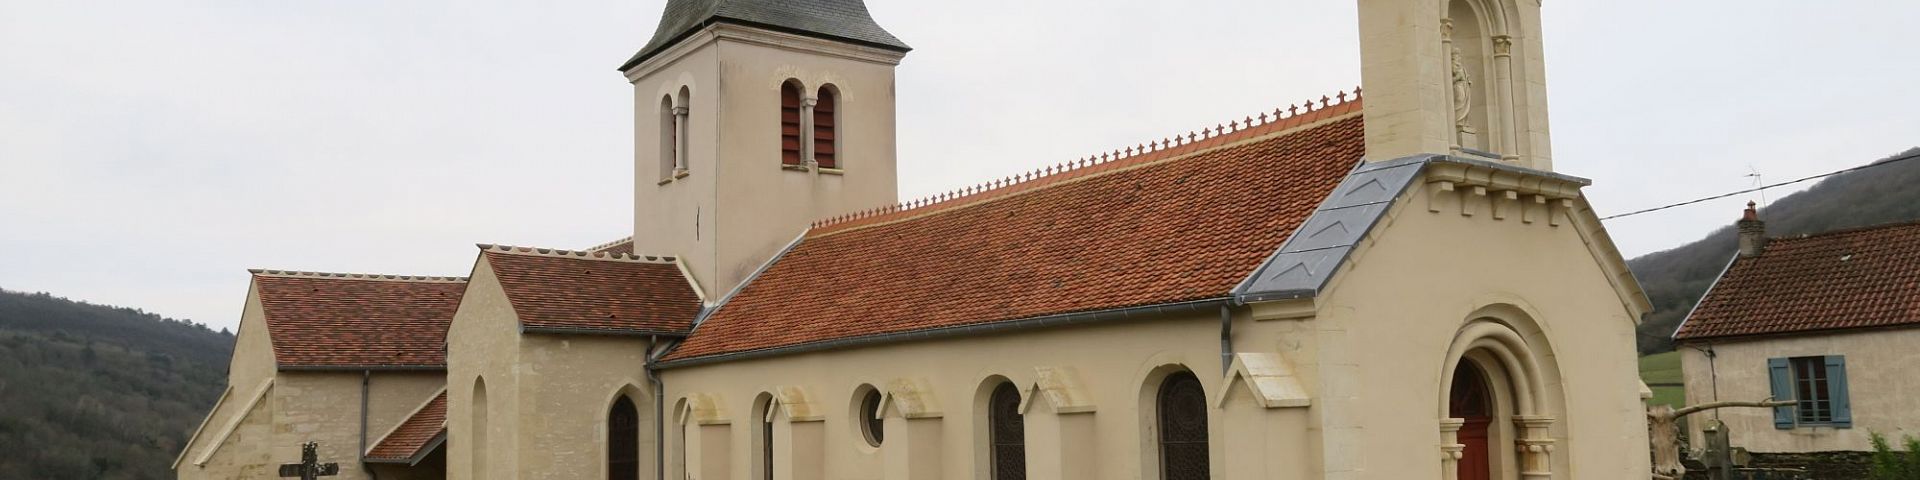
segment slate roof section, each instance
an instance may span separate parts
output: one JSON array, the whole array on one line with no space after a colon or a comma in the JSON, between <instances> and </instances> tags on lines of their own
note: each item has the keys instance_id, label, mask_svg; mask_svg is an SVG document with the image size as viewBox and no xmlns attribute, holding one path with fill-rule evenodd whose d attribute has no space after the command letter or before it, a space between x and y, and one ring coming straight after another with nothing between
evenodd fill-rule
<instances>
[{"instance_id":1,"label":"slate roof section","mask_svg":"<svg viewBox=\"0 0 1920 480\"><path fill-rule=\"evenodd\" d=\"M765 28L803 35L842 41L903 52L912 49L876 23L862 0L668 0L659 24L650 42L619 68L624 71L654 56L685 37L712 23L730 23Z\"/></svg>"},{"instance_id":2,"label":"slate roof section","mask_svg":"<svg viewBox=\"0 0 1920 480\"><path fill-rule=\"evenodd\" d=\"M366 459L370 462L415 464L445 440L447 429L447 395L444 390L389 433L367 452Z\"/></svg>"},{"instance_id":3,"label":"slate roof section","mask_svg":"<svg viewBox=\"0 0 1920 480\"><path fill-rule=\"evenodd\" d=\"M1771 239L1760 256L1737 258L1700 302L1673 338L1684 341L1760 335L1799 334L1832 330L1920 325L1920 221L1845 230L1807 236Z\"/></svg>"},{"instance_id":4,"label":"slate roof section","mask_svg":"<svg viewBox=\"0 0 1920 480\"><path fill-rule=\"evenodd\" d=\"M281 369L408 369L445 367L445 336L465 288L465 279L448 277L415 277L253 270L253 280L262 306L277 365Z\"/></svg>"},{"instance_id":5,"label":"slate roof section","mask_svg":"<svg viewBox=\"0 0 1920 480\"><path fill-rule=\"evenodd\" d=\"M1281 245L1364 156L1363 129L1358 100L1320 111L1315 123L1282 132L1257 130L1190 153L1097 172L999 196L990 191L980 201L960 203L921 215L889 216L817 229L707 318L667 359L671 361L758 351L839 340L1009 321L1052 315L1224 298Z\"/></svg>"},{"instance_id":6,"label":"slate roof section","mask_svg":"<svg viewBox=\"0 0 1920 480\"><path fill-rule=\"evenodd\" d=\"M520 320L524 330L529 332L681 335L691 328L692 322L702 307L702 296L673 257L636 256L507 246L481 245L483 258L488 262Z\"/></svg>"}]
</instances>

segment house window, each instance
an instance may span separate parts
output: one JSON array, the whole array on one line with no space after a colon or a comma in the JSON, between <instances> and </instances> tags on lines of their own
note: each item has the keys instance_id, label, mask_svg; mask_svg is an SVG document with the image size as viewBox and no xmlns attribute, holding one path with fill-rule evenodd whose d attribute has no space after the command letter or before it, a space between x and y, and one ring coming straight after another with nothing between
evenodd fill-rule
<instances>
[{"instance_id":1,"label":"house window","mask_svg":"<svg viewBox=\"0 0 1920 480\"><path fill-rule=\"evenodd\" d=\"M799 166L803 164L802 145L802 90L796 81L790 80L781 85L780 113L781 131L781 164L788 166Z\"/></svg>"},{"instance_id":2,"label":"house window","mask_svg":"<svg viewBox=\"0 0 1920 480\"><path fill-rule=\"evenodd\" d=\"M812 136L814 161L821 168L838 168L836 157L837 119L836 115L837 93L829 86L824 86L819 91L816 103L813 108L813 127Z\"/></svg>"},{"instance_id":3,"label":"house window","mask_svg":"<svg viewBox=\"0 0 1920 480\"><path fill-rule=\"evenodd\" d=\"M1773 399L1794 401L1792 406L1775 407L1775 423L1777 428L1788 429L1798 426L1810 426L1851 427L1851 414L1849 405L1844 356L1808 356L1769 359L1771 387Z\"/></svg>"},{"instance_id":4,"label":"house window","mask_svg":"<svg viewBox=\"0 0 1920 480\"><path fill-rule=\"evenodd\" d=\"M861 416L859 420L865 440L870 446L879 447L884 441L884 422L879 416L879 412L882 396L878 390L869 388L862 397L859 410Z\"/></svg>"},{"instance_id":5,"label":"house window","mask_svg":"<svg viewBox=\"0 0 1920 480\"><path fill-rule=\"evenodd\" d=\"M1167 377L1160 388L1157 400L1162 479L1168 480L1210 479L1207 410L1208 406L1205 393L1197 377L1189 371L1181 371Z\"/></svg>"},{"instance_id":6,"label":"house window","mask_svg":"<svg viewBox=\"0 0 1920 480\"><path fill-rule=\"evenodd\" d=\"M988 414L991 449L992 480L1026 480L1024 426L1019 407L1021 399L1018 389L1010 382L1001 382L990 395Z\"/></svg>"}]
</instances>

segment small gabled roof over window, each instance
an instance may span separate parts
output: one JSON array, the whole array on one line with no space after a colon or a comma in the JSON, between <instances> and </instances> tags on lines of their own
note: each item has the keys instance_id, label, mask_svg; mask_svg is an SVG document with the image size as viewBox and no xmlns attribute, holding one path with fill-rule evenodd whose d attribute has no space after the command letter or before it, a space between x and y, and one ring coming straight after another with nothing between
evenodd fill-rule
<instances>
[{"instance_id":1,"label":"small gabled roof over window","mask_svg":"<svg viewBox=\"0 0 1920 480\"><path fill-rule=\"evenodd\" d=\"M1737 258L1698 304L1674 336L1677 341L1846 329L1920 325L1920 221L1769 240L1761 255Z\"/></svg>"}]
</instances>

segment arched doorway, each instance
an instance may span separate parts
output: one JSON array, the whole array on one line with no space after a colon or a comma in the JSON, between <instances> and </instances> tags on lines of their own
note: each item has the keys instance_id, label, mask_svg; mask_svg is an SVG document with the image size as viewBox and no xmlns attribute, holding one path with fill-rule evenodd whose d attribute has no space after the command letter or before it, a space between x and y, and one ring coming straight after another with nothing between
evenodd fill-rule
<instances>
[{"instance_id":1,"label":"arched doorway","mask_svg":"<svg viewBox=\"0 0 1920 480\"><path fill-rule=\"evenodd\" d=\"M613 480L639 480L639 413L634 403L625 395L620 395L609 411L607 431L608 479Z\"/></svg>"},{"instance_id":2,"label":"arched doorway","mask_svg":"<svg viewBox=\"0 0 1920 480\"><path fill-rule=\"evenodd\" d=\"M1449 405L1449 417L1463 420L1456 441L1463 446L1461 459L1457 463L1457 480L1491 480L1491 466L1492 456L1489 450L1490 427L1495 416L1491 393L1485 373L1471 360L1462 360L1454 370Z\"/></svg>"},{"instance_id":3,"label":"arched doorway","mask_svg":"<svg viewBox=\"0 0 1920 480\"><path fill-rule=\"evenodd\" d=\"M1192 372L1183 370L1170 375L1163 381L1157 396L1157 407L1162 473L1161 479L1169 480L1210 479L1207 409L1208 403L1202 385Z\"/></svg>"}]
</instances>

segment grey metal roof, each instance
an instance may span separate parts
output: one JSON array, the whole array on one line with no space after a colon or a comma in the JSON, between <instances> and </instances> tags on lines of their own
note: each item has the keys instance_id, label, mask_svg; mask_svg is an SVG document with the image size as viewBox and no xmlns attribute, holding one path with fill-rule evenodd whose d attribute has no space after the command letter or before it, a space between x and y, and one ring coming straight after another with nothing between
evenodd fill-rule
<instances>
[{"instance_id":1,"label":"grey metal roof","mask_svg":"<svg viewBox=\"0 0 1920 480\"><path fill-rule=\"evenodd\" d=\"M911 48L877 24L873 19L862 0L669 0L654 35L647 45L619 68L623 71L657 54L686 36L712 23L725 22L752 26L906 52Z\"/></svg>"},{"instance_id":2,"label":"grey metal roof","mask_svg":"<svg viewBox=\"0 0 1920 480\"><path fill-rule=\"evenodd\" d=\"M1476 159L1434 154L1423 154L1379 162L1362 162L1350 174L1285 243L1232 292L1239 303L1305 298L1318 295L1358 242L1365 236L1425 167L1432 163L1454 163L1552 178L1583 185L1592 183L1587 179Z\"/></svg>"}]
</instances>

